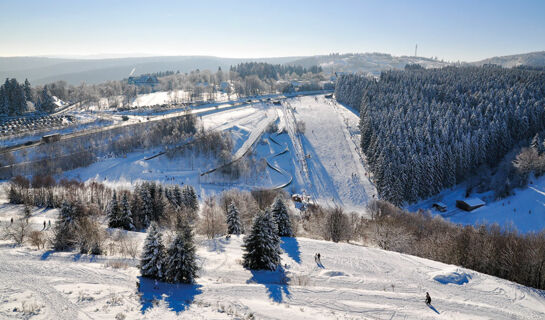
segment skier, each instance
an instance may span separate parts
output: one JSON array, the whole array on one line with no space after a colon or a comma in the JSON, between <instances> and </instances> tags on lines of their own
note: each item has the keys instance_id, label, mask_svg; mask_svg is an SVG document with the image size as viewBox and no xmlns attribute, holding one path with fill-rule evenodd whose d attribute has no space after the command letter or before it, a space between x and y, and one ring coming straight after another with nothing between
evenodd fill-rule
<instances>
[{"instance_id":1,"label":"skier","mask_svg":"<svg viewBox=\"0 0 545 320\"><path fill-rule=\"evenodd\" d=\"M43 224L43 230L47 229L46 228L46 223L44 219Z\"/></svg>"},{"instance_id":2,"label":"skier","mask_svg":"<svg viewBox=\"0 0 545 320\"><path fill-rule=\"evenodd\" d=\"M51 226L51 222L49 219L48 224L48 228L52 227Z\"/></svg>"},{"instance_id":3,"label":"skier","mask_svg":"<svg viewBox=\"0 0 545 320\"><path fill-rule=\"evenodd\" d=\"M431 298L428 292L426 292L426 297L425 302L428 306L431 305Z\"/></svg>"},{"instance_id":4,"label":"skier","mask_svg":"<svg viewBox=\"0 0 545 320\"><path fill-rule=\"evenodd\" d=\"M13 224L13 217L11 217L10 224Z\"/></svg>"}]
</instances>

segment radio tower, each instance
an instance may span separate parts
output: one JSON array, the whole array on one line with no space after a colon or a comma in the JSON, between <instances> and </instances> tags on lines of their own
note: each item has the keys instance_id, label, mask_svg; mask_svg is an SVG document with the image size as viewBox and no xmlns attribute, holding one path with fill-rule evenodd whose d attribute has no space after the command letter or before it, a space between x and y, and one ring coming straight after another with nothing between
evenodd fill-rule
<instances>
[{"instance_id":1,"label":"radio tower","mask_svg":"<svg viewBox=\"0 0 545 320\"><path fill-rule=\"evenodd\" d=\"M414 56L417 57L417 50L418 46L416 43Z\"/></svg>"}]
</instances>

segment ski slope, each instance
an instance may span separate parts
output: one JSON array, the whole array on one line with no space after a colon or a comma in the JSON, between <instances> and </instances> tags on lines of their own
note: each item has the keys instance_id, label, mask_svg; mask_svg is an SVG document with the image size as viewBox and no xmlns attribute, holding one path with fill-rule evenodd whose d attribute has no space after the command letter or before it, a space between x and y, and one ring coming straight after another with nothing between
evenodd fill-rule
<instances>
[{"instance_id":1,"label":"ski slope","mask_svg":"<svg viewBox=\"0 0 545 320\"><path fill-rule=\"evenodd\" d=\"M308 193L319 202L333 206L339 205L349 210L358 210L364 207L369 200L376 194L376 189L368 178L363 159L359 153L359 131L357 127L360 117L355 113L331 99L321 96L293 98L287 101L294 110L295 120L304 122L306 127L305 134L300 136L303 152L307 157L306 161L310 177L310 186Z\"/></svg>"},{"instance_id":2,"label":"ski slope","mask_svg":"<svg viewBox=\"0 0 545 320\"><path fill-rule=\"evenodd\" d=\"M220 177L200 177L201 173L210 171L219 165L215 159L190 155L175 159L169 159L164 155L148 161L144 160L162 150L129 153L126 157L106 158L85 168L80 168L64 173L65 177L87 180L92 179L123 187L129 187L140 180L154 180L169 183L182 183L194 185L201 196L217 193L228 188L252 189L257 188L271 188L282 186L290 193L305 193L311 196L312 201L328 206L339 205L348 210L363 212L368 201L377 193L367 176L363 158L358 152L359 134L357 127L359 119L357 114L323 95L291 98L283 100L281 105L263 102L255 103L235 109L211 107L199 110L198 119L206 130L217 130L229 132L234 142L233 158L237 159L252 151L255 157L269 163L265 172L241 180L227 181ZM275 121L280 129L278 133L266 133L266 128ZM303 133L297 133L297 122L304 122L307 130ZM287 149L288 151L273 158L271 156Z\"/></svg>"},{"instance_id":3,"label":"ski slope","mask_svg":"<svg viewBox=\"0 0 545 320\"><path fill-rule=\"evenodd\" d=\"M138 259L125 258L118 256L91 256L68 252L61 253L13 246L4 241L0 242L0 319L28 319L28 310L33 309L32 319L114 319L120 313L128 319L341 319L543 319L545 315L545 296L543 292L469 270L428 260L378 249L343 243L338 244L303 238L283 238L282 270L276 272L250 271L242 268L242 237L233 236L229 239L221 238L208 240L197 237L197 252L200 268L196 285L171 285L159 283L157 287L150 281L139 278ZM22 210L22 206L5 205L0 210L1 224L7 223L10 215ZM36 209L30 221L35 227L40 227L43 216L53 214ZM129 232L130 236L141 244L146 234ZM432 307L427 307L424 302L425 292L429 292L432 298ZM321 253L321 263L316 263L313 257L316 252Z\"/></svg>"}]
</instances>

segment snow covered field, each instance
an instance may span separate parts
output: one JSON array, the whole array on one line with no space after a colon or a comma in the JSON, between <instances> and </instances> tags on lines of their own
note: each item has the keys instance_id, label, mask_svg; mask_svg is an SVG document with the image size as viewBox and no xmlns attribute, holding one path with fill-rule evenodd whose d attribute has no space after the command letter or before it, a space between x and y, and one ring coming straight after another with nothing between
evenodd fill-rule
<instances>
[{"instance_id":1,"label":"snow covered field","mask_svg":"<svg viewBox=\"0 0 545 320\"><path fill-rule=\"evenodd\" d=\"M532 232L539 232L545 229L545 176L538 178L532 178L530 184L526 187L522 189L514 189L514 195L501 200L494 200L492 191L480 194L473 194L469 197L478 197L487 202L485 206L469 212L464 211L455 207L457 199L464 199L465 193L465 185L460 185L453 189L444 191L440 194L434 197L409 206L408 209L414 212L420 208L431 210L431 205L436 201L440 201L446 204L449 208L444 214L434 210L430 211L434 214L440 214L452 222L466 225L483 224L490 224L497 223L501 226L507 227L514 226L519 231L523 233Z\"/></svg>"},{"instance_id":2,"label":"snow covered field","mask_svg":"<svg viewBox=\"0 0 545 320\"><path fill-rule=\"evenodd\" d=\"M197 254L201 268L196 285L170 285L160 283L156 288L152 282L139 278L138 259L125 258L118 256L94 256L38 250L27 247L14 247L6 242L0 242L0 319L113 319L122 315L129 319L392 319L543 319L545 315L545 296L543 292L469 270L428 260L373 248L301 238L283 238L282 270L277 272L257 272L242 268L242 238L234 236L230 239L218 238L211 240L197 238ZM36 209L30 221L36 228L41 228L42 221L56 216L56 210L44 211ZM4 205L0 209L0 224L8 223L9 218L22 210L22 206ZM141 244L145 234L130 232L130 236ZM424 302L425 292L429 292L432 298L432 307L427 307ZM313 257L316 252L322 253L321 263L316 263Z\"/></svg>"}]
</instances>

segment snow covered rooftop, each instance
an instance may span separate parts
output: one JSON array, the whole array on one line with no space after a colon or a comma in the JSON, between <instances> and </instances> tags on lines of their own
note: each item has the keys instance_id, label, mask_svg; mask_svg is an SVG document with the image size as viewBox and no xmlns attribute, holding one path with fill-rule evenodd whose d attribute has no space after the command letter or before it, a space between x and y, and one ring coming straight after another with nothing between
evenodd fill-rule
<instances>
[{"instance_id":1,"label":"snow covered rooftop","mask_svg":"<svg viewBox=\"0 0 545 320\"><path fill-rule=\"evenodd\" d=\"M484 206L486 203L484 201L479 198L467 198L469 199L461 200L462 201L468 204L469 206L473 207Z\"/></svg>"}]
</instances>

